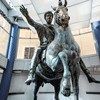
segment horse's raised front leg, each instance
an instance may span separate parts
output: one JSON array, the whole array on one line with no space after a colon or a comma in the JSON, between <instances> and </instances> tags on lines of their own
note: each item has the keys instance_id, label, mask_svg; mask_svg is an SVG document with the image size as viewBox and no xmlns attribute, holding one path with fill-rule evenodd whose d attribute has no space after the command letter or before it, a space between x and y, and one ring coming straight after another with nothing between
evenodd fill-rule
<instances>
[{"instance_id":1,"label":"horse's raised front leg","mask_svg":"<svg viewBox=\"0 0 100 100\"><path fill-rule=\"evenodd\" d=\"M75 64L77 65L73 66L73 68L71 68L71 72L72 82L74 95L74 100L79 100L79 77L80 73L79 64Z\"/></svg>"},{"instance_id":2,"label":"horse's raised front leg","mask_svg":"<svg viewBox=\"0 0 100 100\"><path fill-rule=\"evenodd\" d=\"M33 100L37 100L37 93L39 89L39 88L42 84L43 83L43 79L37 75L35 75L36 79L35 83L34 92Z\"/></svg>"},{"instance_id":3,"label":"horse's raised front leg","mask_svg":"<svg viewBox=\"0 0 100 100\"><path fill-rule=\"evenodd\" d=\"M70 94L70 89L67 88L70 86L69 82L70 84L70 79L71 75L69 70L68 61L68 57L66 52L64 51L62 52L61 53L60 51L59 56L62 62L64 70L62 84L62 88L61 93L65 96L69 96ZM69 85L69 86L68 87L68 85Z\"/></svg>"}]
</instances>

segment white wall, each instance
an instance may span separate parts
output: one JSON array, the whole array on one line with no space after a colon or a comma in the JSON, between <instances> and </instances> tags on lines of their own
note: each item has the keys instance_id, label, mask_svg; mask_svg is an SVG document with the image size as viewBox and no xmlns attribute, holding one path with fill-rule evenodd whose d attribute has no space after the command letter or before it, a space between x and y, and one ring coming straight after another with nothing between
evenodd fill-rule
<instances>
[{"instance_id":1,"label":"white wall","mask_svg":"<svg viewBox=\"0 0 100 100\"><path fill-rule=\"evenodd\" d=\"M10 93L17 92L24 92L24 94L14 95L9 95L7 100L32 100L33 94L34 85L33 83L29 86L28 86L24 83L27 77L27 73L28 74L26 71L25 73L21 73L13 74L11 85L9 93L10 91ZM100 84L89 83L85 75L81 75L79 81L80 89L80 93L79 95L80 99L78 100L100 100L100 95L96 95L86 94L86 90L88 92L100 92ZM43 93L40 94L40 93L38 93L38 100L52 100L54 96L54 93L43 94ZM54 92L53 86L52 86L49 84L45 84L44 87L40 87L40 88L39 92L48 92ZM60 100L73 100L73 94L68 98L64 97L60 92ZM96 79L100 80L100 75L93 75Z\"/></svg>"},{"instance_id":2,"label":"white wall","mask_svg":"<svg viewBox=\"0 0 100 100\"><path fill-rule=\"evenodd\" d=\"M0 55L0 68L1 68L5 69L7 64L7 58L1 54Z\"/></svg>"}]
</instances>

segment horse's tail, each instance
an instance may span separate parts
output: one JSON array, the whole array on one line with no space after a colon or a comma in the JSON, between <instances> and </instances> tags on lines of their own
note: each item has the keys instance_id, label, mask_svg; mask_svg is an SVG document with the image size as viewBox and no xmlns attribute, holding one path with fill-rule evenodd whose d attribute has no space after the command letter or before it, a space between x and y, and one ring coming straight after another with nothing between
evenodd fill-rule
<instances>
[{"instance_id":1,"label":"horse's tail","mask_svg":"<svg viewBox=\"0 0 100 100\"><path fill-rule=\"evenodd\" d=\"M90 74L89 70L86 68L86 66L83 61L81 57L80 58L80 59L79 63L82 70L88 78L88 74Z\"/></svg>"},{"instance_id":2,"label":"horse's tail","mask_svg":"<svg viewBox=\"0 0 100 100\"><path fill-rule=\"evenodd\" d=\"M79 63L82 70L84 70L85 67L86 69L86 67L81 57L80 56L80 60Z\"/></svg>"}]
</instances>

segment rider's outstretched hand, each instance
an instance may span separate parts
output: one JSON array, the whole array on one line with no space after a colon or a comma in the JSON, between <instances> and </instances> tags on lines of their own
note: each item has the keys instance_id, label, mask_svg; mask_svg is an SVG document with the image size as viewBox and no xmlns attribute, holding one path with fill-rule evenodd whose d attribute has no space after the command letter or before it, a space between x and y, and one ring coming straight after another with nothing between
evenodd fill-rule
<instances>
[{"instance_id":1,"label":"rider's outstretched hand","mask_svg":"<svg viewBox=\"0 0 100 100\"><path fill-rule=\"evenodd\" d=\"M29 16L28 13L27 9L23 6L25 5L21 5L20 8L21 13L27 18Z\"/></svg>"}]
</instances>

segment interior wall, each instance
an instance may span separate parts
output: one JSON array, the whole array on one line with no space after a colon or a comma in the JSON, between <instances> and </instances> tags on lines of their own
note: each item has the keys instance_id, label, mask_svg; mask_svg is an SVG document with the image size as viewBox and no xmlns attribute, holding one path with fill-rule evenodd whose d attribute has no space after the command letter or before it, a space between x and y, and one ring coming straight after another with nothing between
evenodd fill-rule
<instances>
[{"instance_id":1,"label":"interior wall","mask_svg":"<svg viewBox=\"0 0 100 100\"><path fill-rule=\"evenodd\" d=\"M9 95L7 100L32 100L33 96L34 84L33 82L30 86L28 86L24 83L27 77L27 74L29 73L24 72L26 73L21 73L13 74L11 85L9 93L24 93L22 94L15 94ZM79 97L80 99L78 100L100 100L100 95L96 94L86 94L86 92L100 92L100 84L90 83L88 81L85 75L80 75L79 82L79 89L80 87L79 91L80 89ZM53 86L49 84L45 84L42 88L41 86L40 89L38 93L38 100L52 100L54 96L54 91ZM73 94L70 95L72 96L65 98L67 97L64 97L60 92L60 100L73 100ZM93 75L93 77L94 77L99 80L100 80L100 75ZM45 92L47 93L44 93Z\"/></svg>"}]
</instances>

